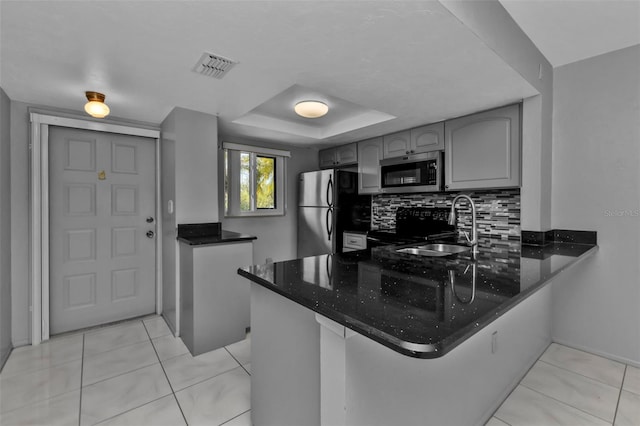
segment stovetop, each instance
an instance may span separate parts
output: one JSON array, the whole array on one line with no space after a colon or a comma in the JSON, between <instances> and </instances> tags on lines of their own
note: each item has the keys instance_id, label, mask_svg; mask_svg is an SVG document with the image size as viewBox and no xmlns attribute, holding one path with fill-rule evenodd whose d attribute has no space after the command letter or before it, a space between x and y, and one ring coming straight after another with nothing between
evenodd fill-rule
<instances>
[{"instance_id":1,"label":"stovetop","mask_svg":"<svg viewBox=\"0 0 640 426\"><path fill-rule=\"evenodd\" d=\"M399 207L396 212L396 229L373 230L368 233L368 238L379 243L388 244L406 244L439 238L455 237L455 227L448 224L449 208L427 207Z\"/></svg>"}]
</instances>

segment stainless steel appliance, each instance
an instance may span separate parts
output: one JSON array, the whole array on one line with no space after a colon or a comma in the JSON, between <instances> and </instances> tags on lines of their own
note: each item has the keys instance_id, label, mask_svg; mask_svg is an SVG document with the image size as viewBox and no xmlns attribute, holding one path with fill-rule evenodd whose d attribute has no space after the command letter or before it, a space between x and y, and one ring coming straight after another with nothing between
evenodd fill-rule
<instances>
[{"instance_id":1,"label":"stainless steel appliance","mask_svg":"<svg viewBox=\"0 0 640 426\"><path fill-rule=\"evenodd\" d=\"M380 161L381 183L381 191L385 193L430 192L437 192L443 190L443 154L440 150L431 152L423 153L382 160Z\"/></svg>"},{"instance_id":2,"label":"stainless steel appliance","mask_svg":"<svg viewBox=\"0 0 640 426\"><path fill-rule=\"evenodd\" d=\"M367 236L367 247L374 247L393 244L397 245L436 240L445 240L454 241L457 236L454 226L448 224L448 220L450 212L450 208L434 207L399 207L396 211L396 225L394 229L385 229L370 231Z\"/></svg>"},{"instance_id":3,"label":"stainless steel appliance","mask_svg":"<svg viewBox=\"0 0 640 426\"><path fill-rule=\"evenodd\" d=\"M297 254L299 258L343 251L342 246L343 230L369 230L371 214L371 197L367 195L358 195L358 173L339 170L323 170L311 172L301 173L299 177L298 224L298 249Z\"/></svg>"}]
</instances>

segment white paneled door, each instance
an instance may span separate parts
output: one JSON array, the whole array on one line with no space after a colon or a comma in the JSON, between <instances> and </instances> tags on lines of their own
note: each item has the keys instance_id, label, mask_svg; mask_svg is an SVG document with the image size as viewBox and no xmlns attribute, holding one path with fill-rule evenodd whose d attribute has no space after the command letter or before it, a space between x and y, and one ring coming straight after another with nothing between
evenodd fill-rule
<instances>
[{"instance_id":1,"label":"white paneled door","mask_svg":"<svg viewBox=\"0 0 640 426\"><path fill-rule=\"evenodd\" d=\"M51 126L49 135L50 277L50 333L54 334L155 312L156 273L155 162L155 140L147 138Z\"/></svg>"}]
</instances>

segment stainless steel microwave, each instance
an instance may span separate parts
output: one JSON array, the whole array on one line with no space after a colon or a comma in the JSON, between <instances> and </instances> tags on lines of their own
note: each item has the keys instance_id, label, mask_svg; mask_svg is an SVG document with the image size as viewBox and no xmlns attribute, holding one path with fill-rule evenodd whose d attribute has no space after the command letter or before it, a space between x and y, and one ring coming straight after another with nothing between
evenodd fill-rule
<instances>
[{"instance_id":1,"label":"stainless steel microwave","mask_svg":"<svg viewBox=\"0 0 640 426\"><path fill-rule=\"evenodd\" d=\"M382 160L380 161L381 189L382 193L432 192L443 191L443 179L444 175L443 156L443 151L433 151L431 152L422 153Z\"/></svg>"}]
</instances>

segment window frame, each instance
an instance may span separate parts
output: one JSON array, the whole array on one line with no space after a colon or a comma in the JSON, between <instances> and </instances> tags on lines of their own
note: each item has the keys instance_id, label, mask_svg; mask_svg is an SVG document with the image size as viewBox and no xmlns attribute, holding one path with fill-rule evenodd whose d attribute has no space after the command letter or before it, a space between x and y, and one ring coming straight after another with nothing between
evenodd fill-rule
<instances>
[{"instance_id":1,"label":"window frame","mask_svg":"<svg viewBox=\"0 0 640 426\"><path fill-rule=\"evenodd\" d=\"M224 217L236 218L243 217L254 217L285 216L287 211L286 198L287 160L290 156L290 152L280 150L225 142L222 146L224 150L224 168L223 172L224 184ZM257 157L274 158L274 172L275 208L257 208ZM241 163L240 158L242 153L250 153L250 177L249 181L251 211L241 211L240 181Z\"/></svg>"}]
</instances>

